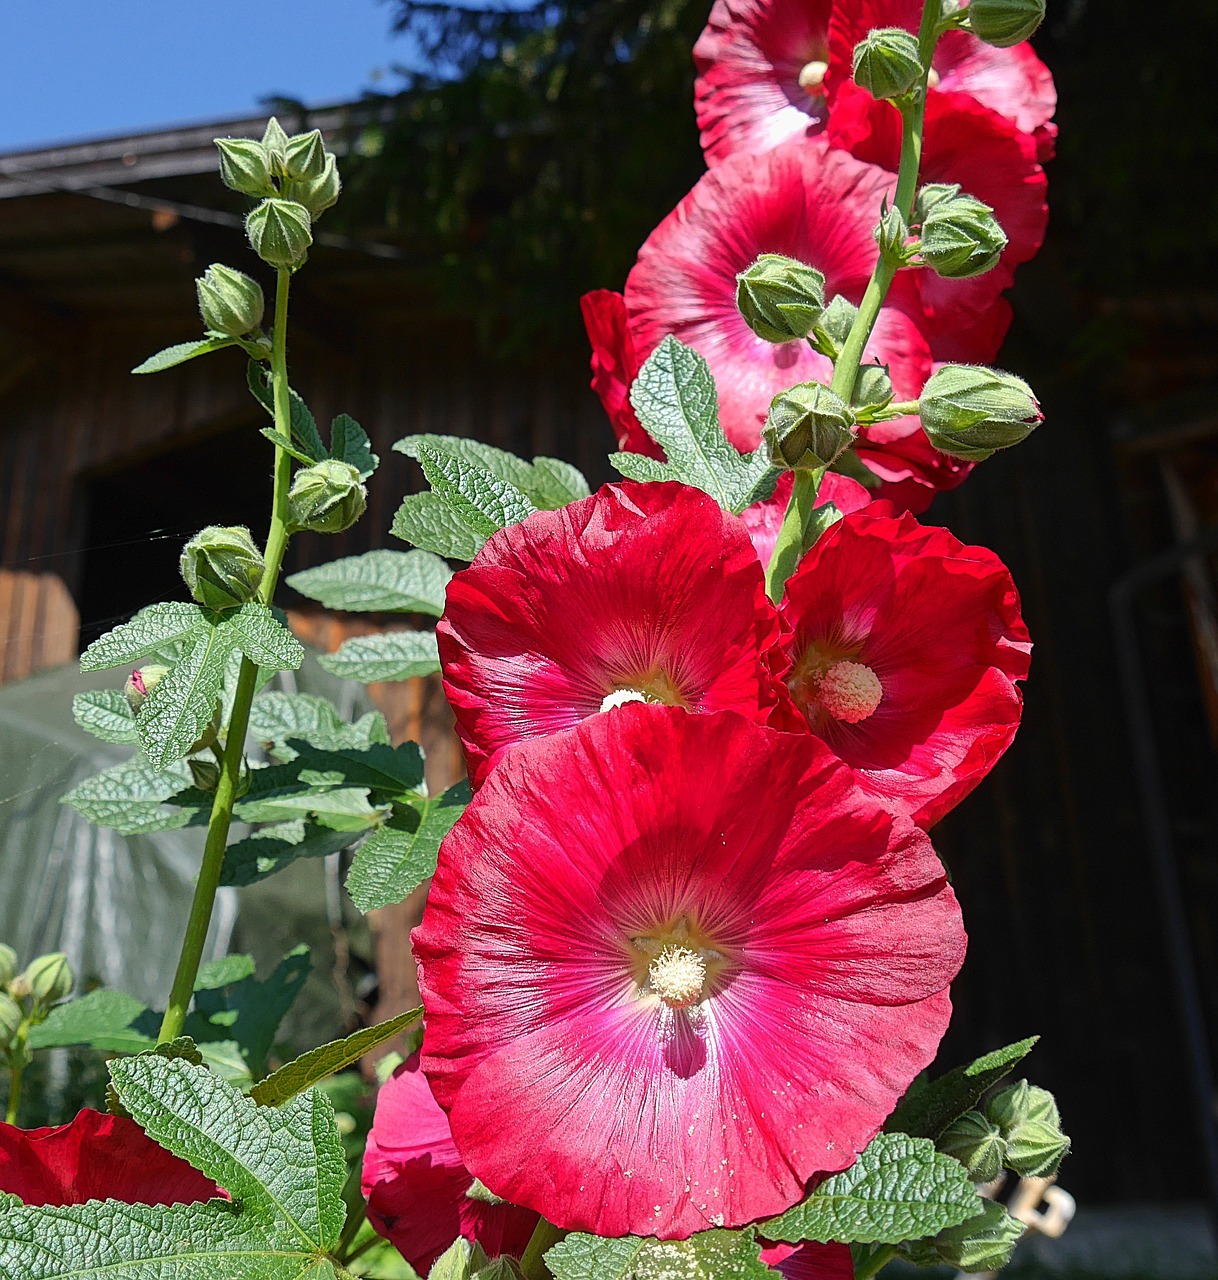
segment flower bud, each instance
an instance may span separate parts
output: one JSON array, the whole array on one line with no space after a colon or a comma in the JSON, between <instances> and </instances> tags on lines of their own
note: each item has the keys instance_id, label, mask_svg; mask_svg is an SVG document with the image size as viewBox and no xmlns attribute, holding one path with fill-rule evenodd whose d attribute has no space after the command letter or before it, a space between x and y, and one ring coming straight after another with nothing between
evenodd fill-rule
<instances>
[{"instance_id":1,"label":"flower bud","mask_svg":"<svg viewBox=\"0 0 1218 1280\"><path fill-rule=\"evenodd\" d=\"M877 364L863 364L859 369L851 399L853 409L862 413L878 411L886 407L894 399L894 389L886 368Z\"/></svg>"},{"instance_id":2,"label":"flower bud","mask_svg":"<svg viewBox=\"0 0 1218 1280\"><path fill-rule=\"evenodd\" d=\"M986 1106L987 1117L1004 1133L1007 1145L1006 1165L1023 1177L1046 1177L1054 1172L1069 1149L1069 1139L1061 1132L1059 1112L1053 1096L1047 1091L1022 1080L996 1094Z\"/></svg>"},{"instance_id":3,"label":"flower bud","mask_svg":"<svg viewBox=\"0 0 1218 1280\"><path fill-rule=\"evenodd\" d=\"M1040 407L1030 387L1017 376L982 366L947 365L934 373L925 385L919 401L919 412L923 428L931 444L939 451L961 459L979 461L989 457L993 452L1020 443L1044 419Z\"/></svg>"},{"instance_id":4,"label":"flower bud","mask_svg":"<svg viewBox=\"0 0 1218 1280\"><path fill-rule=\"evenodd\" d=\"M287 163L287 150L290 139L276 118L272 116L268 120L261 143L275 176L284 177L288 176Z\"/></svg>"},{"instance_id":5,"label":"flower bud","mask_svg":"<svg viewBox=\"0 0 1218 1280\"><path fill-rule=\"evenodd\" d=\"M966 11L968 28L983 42L999 48L1008 48L1031 37L1045 18L1046 0L971 0Z\"/></svg>"},{"instance_id":6,"label":"flower bud","mask_svg":"<svg viewBox=\"0 0 1218 1280\"><path fill-rule=\"evenodd\" d=\"M339 533L352 526L366 509L366 490L355 467L347 463L331 459L300 470L295 474L288 498L288 523L294 529L325 533Z\"/></svg>"},{"instance_id":7,"label":"flower bud","mask_svg":"<svg viewBox=\"0 0 1218 1280\"><path fill-rule=\"evenodd\" d=\"M37 1004L47 1006L64 999L71 993L75 981L66 956L62 953L50 953L34 959L26 969L23 975L28 983L31 996Z\"/></svg>"},{"instance_id":8,"label":"flower bud","mask_svg":"<svg viewBox=\"0 0 1218 1280\"><path fill-rule=\"evenodd\" d=\"M985 1201L981 1212L964 1223L940 1232L937 1236L904 1246L902 1252L919 1266L928 1266L943 1263L964 1272L989 1272L1001 1269L1008 1261L1024 1230L1023 1224L1011 1216L1003 1206L992 1201Z\"/></svg>"},{"instance_id":9,"label":"flower bud","mask_svg":"<svg viewBox=\"0 0 1218 1280\"><path fill-rule=\"evenodd\" d=\"M21 1006L10 996L0 991L0 1051L6 1050L15 1038L25 1019L25 1013Z\"/></svg>"},{"instance_id":10,"label":"flower bud","mask_svg":"<svg viewBox=\"0 0 1218 1280\"><path fill-rule=\"evenodd\" d=\"M137 716L146 698L170 670L168 666L160 664L149 664L133 671L124 686L124 694L133 715Z\"/></svg>"},{"instance_id":11,"label":"flower bud","mask_svg":"<svg viewBox=\"0 0 1218 1280\"><path fill-rule=\"evenodd\" d=\"M196 601L207 608L219 611L241 605L253 599L261 582L265 569L264 557L245 527L209 526L193 537L184 547L180 560L181 574Z\"/></svg>"},{"instance_id":12,"label":"flower bud","mask_svg":"<svg viewBox=\"0 0 1218 1280\"><path fill-rule=\"evenodd\" d=\"M881 219L874 232L874 237L885 260L900 265L905 264L913 254L908 245L909 228L900 210L893 205L882 212Z\"/></svg>"},{"instance_id":13,"label":"flower bud","mask_svg":"<svg viewBox=\"0 0 1218 1280\"><path fill-rule=\"evenodd\" d=\"M246 221L247 236L254 251L268 264L277 268L296 268L302 263L312 242L310 213L306 208L295 202L277 198L264 199L249 215Z\"/></svg>"},{"instance_id":14,"label":"flower bud","mask_svg":"<svg viewBox=\"0 0 1218 1280\"><path fill-rule=\"evenodd\" d=\"M4 944L0 944L0 988L6 988L18 971L18 957L14 949Z\"/></svg>"},{"instance_id":15,"label":"flower bud","mask_svg":"<svg viewBox=\"0 0 1218 1280\"><path fill-rule=\"evenodd\" d=\"M927 210L922 224L919 251L921 262L945 278L968 278L987 272L997 264L1008 243L1007 238L989 206L969 195L961 194L935 201Z\"/></svg>"},{"instance_id":16,"label":"flower bud","mask_svg":"<svg viewBox=\"0 0 1218 1280\"><path fill-rule=\"evenodd\" d=\"M241 193L257 197L262 197L274 194L270 159L264 146L255 140L239 138L220 138L213 141L219 152L220 175L226 186Z\"/></svg>"},{"instance_id":17,"label":"flower bud","mask_svg":"<svg viewBox=\"0 0 1218 1280\"><path fill-rule=\"evenodd\" d=\"M918 189L913 210L913 224L920 226L933 206L943 200L958 196L961 190L959 184L951 183L928 183Z\"/></svg>"},{"instance_id":18,"label":"flower bud","mask_svg":"<svg viewBox=\"0 0 1218 1280\"><path fill-rule=\"evenodd\" d=\"M816 383L801 383L776 396L772 402L763 431L763 439L772 462L777 467L794 470L826 467L851 445L854 437L852 415L840 398L827 387Z\"/></svg>"},{"instance_id":19,"label":"flower bud","mask_svg":"<svg viewBox=\"0 0 1218 1280\"><path fill-rule=\"evenodd\" d=\"M200 311L207 330L230 337L240 337L258 328L264 314L264 298L260 286L252 279L241 272L219 264L212 264L201 278L195 280Z\"/></svg>"},{"instance_id":20,"label":"flower bud","mask_svg":"<svg viewBox=\"0 0 1218 1280\"><path fill-rule=\"evenodd\" d=\"M1003 1170L1007 1144L998 1126L977 1111L969 1111L953 1122L939 1137L937 1145L942 1152L958 1160L965 1168L971 1181L978 1183L991 1182Z\"/></svg>"},{"instance_id":21,"label":"flower bud","mask_svg":"<svg viewBox=\"0 0 1218 1280\"><path fill-rule=\"evenodd\" d=\"M923 75L917 37L900 28L885 28L871 31L853 50L853 74L856 82L878 99L890 99L904 96L913 90Z\"/></svg>"},{"instance_id":22,"label":"flower bud","mask_svg":"<svg viewBox=\"0 0 1218 1280\"><path fill-rule=\"evenodd\" d=\"M307 133L293 136L287 139L285 147L285 166L289 177L293 179L312 179L321 175L326 166L327 156L321 131L316 129Z\"/></svg>"},{"instance_id":23,"label":"flower bud","mask_svg":"<svg viewBox=\"0 0 1218 1280\"><path fill-rule=\"evenodd\" d=\"M334 155L328 153L322 173L313 178L291 181L284 191L292 200L306 208L314 222L325 210L335 204L341 192L341 184Z\"/></svg>"},{"instance_id":24,"label":"flower bud","mask_svg":"<svg viewBox=\"0 0 1218 1280\"><path fill-rule=\"evenodd\" d=\"M220 773L219 765L213 760L192 755L187 761L195 787L202 791L209 793L214 793L219 783Z\"/></svg>"},{"instance_id":25,"label":"flower bud","mask_svg":"<svg viewBox=\"0 0 1218 1280\"><path fill-rule=\"evenodd\" d=\"M820 318L825 306L823 274L811 266L780 254L762 254L743 272L737 276L737 308L753 332L768 342L782 343L804 339Z\"/></svg>"}]
</instances>

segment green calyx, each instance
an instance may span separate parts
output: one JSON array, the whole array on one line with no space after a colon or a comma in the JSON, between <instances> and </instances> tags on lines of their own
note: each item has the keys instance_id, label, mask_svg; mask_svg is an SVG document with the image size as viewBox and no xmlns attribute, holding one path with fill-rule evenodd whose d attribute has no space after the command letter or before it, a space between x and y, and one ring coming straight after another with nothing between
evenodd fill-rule
<instances>
[{"instance_id":1,"label":"green calyx","mask_svg":"<svg viewBox=\"0 0 1218 1280\"><path fill-rule=\"evenodd\" d=\"M920 57L918 40L914 35L900 28L875 29L855 46L853 53L853 75L856 82L879 100L905 97L912 92L921 80L924 72Z\"/></svg>"},{"instance_id":2,"label":"green calyx","mask_svg":"<svg viewBox=\"0 0 1218 1280\"><path fill-rule=\"evenodd\" d=\"M984 1115L976 1111L968 1111L952 1123L940 1136L936 1144L940 1150L958 1160L965 1168L971 1181L978 1183L990 1182L1002 1172L1006 1155L1007 1143L999 1127Z\"/></svg>"},{"instance_id":3,"label":"green calyx","mask_svg":"<svg viewBox=\"0 0 1218 1280\"><path fill-rule=\"evenodd\" d=\"M922 263L944 278L967 278L985 273L996 265L1009 242L989 205L966 194L941 195L924 208L919 254Z\"/></svg>"},{"instance_id":4,"label":"green calyx","mask_svg":"<svg viewBox=\"0 0 1218 1280\"><path fill-rule=\"evenodd\" d=\"M1000 48L1008 48L1030 38L1042 23L1046 12L1046 0L972 0L964 11L964 26L985 43Z\"/></svg>"},{"instance_id":5,"label":"green calyx","mask_svg":"<svg viewBox=\"0 0 1218 1280\"><path fill-rule=\"evenodd\" d=\"M194 536L184 547L180 559L181 574L196 601L206 608L221 611L239 606L255 598L265 570L265 562L262 553L245 527L209 526Z\"/></svg>"},{"instance_id":6,"label":"green calyx","mask_svg":"<svg viewBox=\"0 0 1218 1280\"><path fill-rule=\"evenodd\" d=\"M218 264L212 264L202 276L195 281L200 311L205 327L210 333L232 337L241 337L258 329L263 317L265 305L262 289L254 280L240 271Z\"/></svg>"},{"instance_id":7,"label":"green calyx","mask_svg":"<svg viewBox=\"0 0 1218 1280\"><path fill-rule=\"evenodd\" d=\"M249 215L246 222L247 235L253 249L263 261L276 268L295 269L302 265L312 242L310 211L302 205L282 198L269 198L262 201Z\"/></svg>"},{"instance_id":8,"label":"green calyx","mask_svg":"<svg viewBox=\"0 0 1218 1280\"><path fill-rule=\"evenodd\" d=\"M923 428L931 444L941 452L970 461L982 461L996 451L1020 443L1043 419L1039 404L1027 383L1014 375L982 366L948 365L935 372L925 386L919 400L919 413Z\"/></svg>"},{"instance_id":9,"label":"green calyx","mask_svg":"<svg viewBox=\"0 0 1218 1280\"><path fill-rule=\"evenodd\" d=\"M852 444L854 436L854 417L850 410L834 392L819 383L802 383L779 394L772 402L763 431L763 443L774 466L792 470L812 470L826 468Z\"/></svg>"},{"instance_id":10,"label":"green calyx","mask_svg":"<svg viewBox=\"0 0 1218 1280\"><path fill-rule=\"evenodd\" d=\"M743 272L737 276L737 306L743 318L756 335L775 344L801 340L809 334L820 318L825 306L823 274L811 266L780 254L762 254Z\"/></svg>"},{"instance_id":11,"label":"green calyx","mask_svg":"<svg viewBox=\"0 0 1218 1280\"><path fill-rule=\"evenodd\" d=\"M356 468L345 462L329 459L298 471L294 477L288 497L288 522L293 529L324 533L339 533L353 525L366 510L366 489Z\"/></svg>"},{"instance_id":12,"label":"green calyx","mask_svg":"<svg viewBox=\"0 0 1218 1280\"><path fill-rule=\"evenodd\" d=\"M987 1104L986 1117L1003 1133L1007 1148L1005 1160L1006 1166L1023 1177L1047 1177L1054 1174L1070 1147L1069 1138L1061 1132L1059 1112L1054 1097L1047 1091L1022 1080L996 1094Z\"/></svg>"},{"instance_id":13,"label":"green calyx","mask_svg":"<svg viewBox=\"0 0 1218 1280\"><path fill-rule=\"evenodd\" d=\"M35 958L27 967L23 976L31 998L40 1006L49 1006L66 998L71 992L75 984L75 979L66 956L62 953L51 953Z\"/></svg>"}]
</instances>

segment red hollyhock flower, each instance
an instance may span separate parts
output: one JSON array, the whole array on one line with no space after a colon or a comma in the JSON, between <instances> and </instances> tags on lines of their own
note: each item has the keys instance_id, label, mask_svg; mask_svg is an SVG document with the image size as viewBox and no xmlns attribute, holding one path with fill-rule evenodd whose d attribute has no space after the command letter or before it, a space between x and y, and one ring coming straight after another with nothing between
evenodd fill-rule
<instances>
[{"instance_id":1,"label":"red hollyhock flower","mask_svg":"<svg viewBox=\"0 0 1218 1280\"><path fill-rule=\"evenodd\" d=\"M1056 107L1056 92L1051 73L1026 42L1004 50L988 45L964 31L947 32L938 42L932 64L934 86L928 98L928 110L937 93L965 95L1011 122L1018 131L1032 136L1039 160L1051 159L1057 128L1051 121ZM923 0L852 0L834 5L829 32L829 69L826 82L831 112L837 109L836 93L849 82L853 48L875 27L899 27L916 34L920 23ZM789 5L801 0L779 0Z\"/></svg>"},{"instance_id":2,"label":"red hollyhock flower","mask_svg":"<svg viewBox=\"0 0 1218 1280\"><path fill-rule=\"evenodd\" d=\"M12 1193L30 1206L66 1206L98 1199L114 1199L133 1204L167 1205L205 1201L226 1194L210 1179L148 1137L133 1120L84 1109L68 1125L27 1130L0 1123L0 1192Z\"/></svg>"},{"instance_id":3,"label":"red hollyhock flower","mask_svg":"<svg viewBox=\"0 0 1218 1280\"><path fill-rule=\"evenodd\" d=\"M790 498L795 473L787 471L780 476L772 496L745 509L740 517L748 531L762 566L768 566ZM819 506L832 502L842 513L860 510L872 501L872 496L862 484L838 473L828 472L823 478L818 494Z\"/></svg>"},{"instance_id":4,"label":"red hollyhock flower","mask_svg":"<svg viewBox=\"0 0 1218 1280\"><path fill-rule=\"evenodd\" d=\"M802 342L774 345L755 336L736 308L736 276L764 252L782 253L813 265L826 275L826 298L841 294L858 304L869 281L878 251L872 232L883 200L893 179L884 169L863 163L820 138L785 143L763 155L739 154L708 172L645 242L626 284L625 301L635 348L645 357L669 332L703 354L716 381L722 427L729 440L742 452L756 448L772 397L799 381L830 381L831 363ZM915 399L930 371L928 346L921 330L925 318L913 273L898 274L864 356L888 365L898 399Z\"/></svg>"},{"instance_id":5,"label":"red hollyhock flower","mask_svg":"<svg viewBox=\"0 0 1218 1280\"><path fill-rule=\"evenodd\" d=\"M808 1243L798 1246L782 1244L763 1247L760 1260L788 1280L853 1280L854 1271L850 1245L833 1243L827 1244Z\"/></svg>"},{"instance_id":6,"label":"red hollyhock flower","mask_svg":"<svg viewBox=\"0 0 1218 1280\"><path fill-rule=\"evenodd\" d=\"M445 840L422 923L412 936L428 1023L422 1063L466 1165L497 1194L541 1213L557 1226L611 1236L635 1233L678 1239L712 1226L735 1227L783 1210L801 1198L810 1179L848 1167L881 1125L912 1078L931 1061L950 1014L948 985L962 962L965 940L958 907L929 841L905 818L884 812L860 793L847 768L811 736L779 733L730 713L698 717L673 708L630 705L508 752Z\"/></svg>"},{"instance_id":7,"label":"red hollyhock flower","mask_svg":"<svg viewBox=\"0 0 1218 1280\"><path fill-rule=\"evenodd\" d=\"M987 273L967 279L944 279L928 268L915 273L926 315L924 327L935 359L986 363L996 356L1010 316L1005 305L994 314L1001 292L1013 282L1016 266L1031 259L1042 244L1048 217L1045 174L1037 161L1033 140L999 115L962 94L941 92L928 97L920 179L924 183L958 183L963 190L990 205L1009 240L998 265ZM828 134L834 145L892 172L894 185L901 152L901 119L898 110L850 82L842 85L835 94Z\"/></svg>"},{"instance_id":8,"label":"red hollyhock flower","mask_svg":"<svg viewBox=\"0 0 1218 1280\"><path fill-rule=\"evenodd\" d=\"M641 426L629 399L629 391L643 363L636 350L629 327L624 298L618 293L607 290L596 290L581 297L581 309L592 349L592 386L610 419L621 450L663 459L663 451Z\"/></svg>"},{"instance_id":9,"label":"red hollyhock flower","mask_svg":"<svg viewBox=\"0 0 1218 1280\"><path fill-rule=\"evenodd\" d=\"M853 769L863 790L928 829L978 784L1010 744L1020 721L1021 696L1014 683L1027 675L1031 645L1010 575L998 557L985 548L964 545L945 529L922 527L911 515L891 516L884 503L845 517L819 539L788 583L781 611L790 633L787 685L804 723Z\"/></svg>"},{"instance_id":10,"label":"red hollyhock flower","mask_svg":"<svg viewBox=\"0 0 1218 1280\"><path fill-rule=\"evenodd\" d=\"M499 752L516 742L562 730L623 701L658 701L702 713L730 709L763 721L777 698L765 656L779 635L777 615L765 594L762 570L745 526L701 491L674 483L640 484L611 484L559 511L542 511L493 535L468 569L457 573L449 584L446 610L437 630L445 687L474 784L481 784Z\"/></svg>"},{"instance_id":11,"label":"red hollyhock flower","mask_svg":"<svg viewBox=\"0 0 1218 1280\"><path fill-rule=\"evenodd\" d=\"M474 1181L454 1145L446 1114L434 1100L415 1053L378 1092L375 1115L364 1158L361 1188L368 1205L368 1220L376 1231L393 1243L416 1271L423 1275L459 1235L480 1244L489 1256L522 1254L539 1219L536 1213L507 1204L494 1204L467 1195Z\"/></svg>"}]
</instances>

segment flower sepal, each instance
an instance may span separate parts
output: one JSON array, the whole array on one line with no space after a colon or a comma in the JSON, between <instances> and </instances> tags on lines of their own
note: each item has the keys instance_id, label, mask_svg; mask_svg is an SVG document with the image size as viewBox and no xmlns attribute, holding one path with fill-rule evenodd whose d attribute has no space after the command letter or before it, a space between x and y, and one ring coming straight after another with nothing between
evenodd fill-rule
<instances>
[{"instance_id":1,"label":"flower sepal","mask_svg":"<svg viewBox=\"0 0 1218 1280\"><path fill-rule=\"evenodd\" d=\"M813 267L785 255L769 253L761 255L737 277L737 308L753 332L766 341L778 344L803 339L810 334L824 312L824 275Z\"/></svg>"}]
</instances>

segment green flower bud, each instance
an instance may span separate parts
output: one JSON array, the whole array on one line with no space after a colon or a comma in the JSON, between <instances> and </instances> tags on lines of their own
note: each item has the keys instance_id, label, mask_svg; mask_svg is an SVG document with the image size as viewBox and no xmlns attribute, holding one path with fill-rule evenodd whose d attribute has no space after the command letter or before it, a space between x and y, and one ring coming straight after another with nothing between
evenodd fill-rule
<instances>
[{"instance_id":1,"label":"green flower bud","mask_svg":"<svg viewBox=\"0 0 1218 1280\"><path fill-rule=\"evenodd\" d=\"M1030 387L1017 376L982 366L946 365L933 374L924 388L919 401L919 412L923 429L934 448L953 457L976 461L985 460L995 451L1020 443L1044 419L1040 407Z\"/></svg>"},{"instance_id":2,"label":"green flower bud","mask_svg":"<svg viewBox=\"0 0 1218 1280\"><path fill-rule=\"evenodd\" d=\"M219 152L219 162L222 181L231 189L247 195L262 197L274 194L270 157L262 144L251 139L235 138L220 138L213 141Z\"/></svg>"},{"instance_id":3,"label":"green flower bud","mask_svg":"<svg viewBox=\"0 0 1218 1280\"><path fill-rule=\"evenodd\" d=\"M913 214L913 223L918 226L922 224L930 209L939 202L959 195L961 190L959 184L951 183L928 183L918 189L915 199Z\"/></svg>"},{"instance_id":4,"label":"green flower bud","mask_svg":"<svg viewBox=\"0 0 1218 1280\"><path fill-rule=\"evenodd\" d=\"M124 686L124 694L133 715L138 715L146 698L170 670L168 666L160 664L149 664L133 671Z\"/></svg>"},{"instance_id":5,"label":"green flower bud","mask_svg":"<svg viewBox=\"0 0 1218 1280\"><path fill-rule=\"evenodd\" d=\"M1006 1161L1007 1166L1022 1177L1048 1177L1055 1173L1070 1147L1070 1140L1056 1125L1034 1120L1028 1120L1014 1131L1008 1139Z\"/></svg>"},{"instance_id":6,"label":"green flower bud","mask_svg":"<svg viewBox=\"0 0 1218 1280\"><path fill-rule=\"evenodd\" d=\"M501 1256L489 1261L487 1265L477 1272L477 1280L523 1280L523 1273L515 1260L507 1256Z\"/></svg>"},{"instance_id":7,"label":"green flower bud","mask_svg":"<svg viewBox=\"0 0 1218 1280\"><path fill-rule=\"evenodd\" d=\"M966 11L967 27L981 40L995 47L1008 48L1031 37L1045 18L1046 0L971 0Z\"/></svg>"},{"instance_id":8,"label":"green flower bud","mask_svg":"<svg viewBox=\"0 0 1218 1280\"><path fill-rule=\"evenodd\" d=\"M894 399L894 390L886 368L876 364L865 364L860 367L856 380L852 400L852 408L864 414L884 409Z\"/></svg>"},{"instance_id":9,"label":"green flower bud","mask_svg":"<svg viewBox=\"0 0 1218 1280\"><path fill-rule=\"evenodd\" d=\"M18 971L18 957L14 949L4 944L0 944L0 988L6 988Z\"/></svg>"},{"instance_id":10,"label":"green flower bud","mask_svg":"<svg viewBox=\"0 0 1218 1280\"><path fill-rule=\"evenodd\" d=\"M469 1280L473 1274L488 1264L489 1260L480 1245L459 1236L449 1248L433 1264L428 1276L428 1280Z\"/></svg>"},{"instance_id":11,"label":"green flower bud","mask_svg":"<svg viewBox=\"0 0 1218 1280\"><path fill-rule=\"evenodd\" d=\"M774 397L763 431L763 439L773 465L787 470L812 469L827 466L852 444L854 418L842 400L827 387L816 383L802 383Z\"/></svg>"},{"instance_id":12,"label":"green flower bud","mask_svg":"<svg viewBox=\"0 0 1218 1280\"><path fill-rule=\"evenodd\" d=\"M267 123L261 143L274 173L280 177L288 177L287 162L287 151L290 139L275 116L271 116Z\"/></svg>"},{"instance_id":13,"label":"green flower bud","mask_svg":"<svg viewBox=\"0 0 1218 1280\"><path fill-rule=\"evenodd\" d=\"M213 793L217 788L220 776L220 768L214 759L210 759L191 755L187 761L195 787L204 792Z\"/></svg>"},{"instance_id":14,"label":"green flower bud","mask_svg":"<svg viewBox=\"0 0 1218 1280\"><path fill-rule=\"evenodd\" d=\"M991 1182L1003 1170L1007 1144L998 1126L977 1111L969 1111L953 1122L939 1137L937 1145L942 1152L957 1159L965 1168L971 1181L978 1183Z\"/></svg>"},{"instance_id":15,"label":"green flower bud","mask_svg":"<svg viewBox=\"0 0 1218 1280\"><path fill-rule=\"evenodd\" d=\"M249 215L246 222L247 234L251 245L260 258L275 268L296 268L302 264L312 241L310 213L306 208L295 202L277 198L264 199Z\"/></svg>"},{"instance_id":16,"label":"green flower bud","mask_svg":"<svg viewBox=\"0 0 1218 1280\"><path fill-rule=\"evenodd\" d=\"M15 1038L25 1019L25 1014L22 1008L13 998L6 994L0 992L0 1051L6 1050Z\"/></svg>"},{"instance_id":17,"label":"green flower bud","mask_svg":"<svg viewBox=\"0 0 1218 1280\"><path fill-rule=\"evenodd\" d=\"M858 309L842 295L837 295L828 304L814 330L818 350L836 360L853 325Z\"/></svg>"},{"instance_id":18,"label":"green flower bud","mask_svg":"<svg viewBox=\"0 0 1218 1280\"><path fill-rule=\"evenodd\" d=\"M820 318L825 306L823 274L811 266L780 254L762 254L743 272L737 276L737 308L753 332L768 342L779 343L801 340L809 334Z\"/></svg>"},{"instance_id":19,"label":"green flower bud","mask_svg":"<svg viewBox=\"0 0 1218 1280\"><path fill-rule=\"evenodd\" d=\"M902 1252L917 1265L927 1266L942 1262L964 1272L994 1271L1001 1269L1008 1261L1024 1230L1024 1226L996 1202L986 1201L982 1210L977 1216L932 1238L903 1246Z\"/></svg>"},{"instance_id":20,"label":"green flower bud","mask_svg":"<svg viewBox=\"0 0 1218 1280\"><path fill-rule=\"evenodd\" d=\"M341 184L334 155L328 154L322 173L314 178L293 181L287 184L285 192L291 199L307 209L313 221L317 220L323 212L336 202L341 192Z\"/></svg>"},{"instance_id":21,"label":"green flower bud","mask_svg":"<svg viewBox=\"0 0 1218 1280\"><path fill-rule=\"evenodd\" d=\"M874 237L885 260L903 266L912 256L913 251L908 244L909 228L900 210L894 206L883 210L880 222L875 229Z\"/></svg>"},{"instance_id":22,"label":"green flower bud","mask_svg":"<svg viewBox=\"0 0 1218 1280\"><path fill-rule=\"evenodd\" d=\"M212 264L202 276L195 281L200 311L207 331L231 337L240 337L258 328L264 314L264 298L260 286L252 279L241 272L219 264Z\"/></svg>"},{"instance_id":23,"label":"green flower bud","mask_svg":"<svg viewBox=\"0 0 1218 1280\"><path fill-rule=\"evenodd\" d=\"M50 953L34 959L25 971L24 976L29 985L30 993L36 1003L45 1006L53 1004L65 998L71 993L75 981L66 956L62 953Z\"/></svg>"},{"instance_id":24,"label":"green flower bud","mask_svg":"<svg viewBox=\"0 0 1218 1280\"><path fill-rule=\"evenodd\" d=\"M219 611L239 606L254 598L265 571L265 560L245 527L209 526L193 537L184 547L180 560L181 574L196 601L207 608Z\"/></svg>"},{"instance_id":25,"label":"green flower bud","mask_svg":"<svg viewBox=\"0 0 1218 1280\"><path fill-rule=\"evenodd\" d=\"M285 164L288 176L293 179L311 179L320 176L326 167L327 155L321 131L316 129L307 133L293 136L287 139L285 150Z\"/></svg>"},{"instance_id":26,"label":"green flower bud","mask_svg":"<svg viewBox=\"0 0 1218 1280\"><path fill-rule=\"evenodd\" d=\"M871 31L853 50L853 74L856 82L878 99L898 98L910 93L919 82L923 74L917 37L900 28L885 28Z\"/></svg>"},{"instance_id":27,"label":"green flower bud","mask_svg":"<svg viewBox=\"0 0 1218 1280\"><path fill-rule=\"evenodd\" d=\"M921 262L945 278L968 278L987 272L997 264L1008 243L1007 238L989 206L969 195L961 194L936 200L927 210L922 223L919 251Z\"/></svg>"},{"instance_id":28,"label":"green flower bud","mask_svg":"<svg viewBox=\"0 0 1218 1280\"><path fill-rule=\"evenodd\" d=\"M331 459L300 470L295 475L288 497L288 522L293 529L325 533L339 533L352 526L366 510L366 490L356 469L347 463Z\"/></svg>"}]
</instances>

